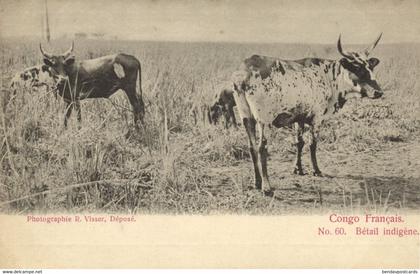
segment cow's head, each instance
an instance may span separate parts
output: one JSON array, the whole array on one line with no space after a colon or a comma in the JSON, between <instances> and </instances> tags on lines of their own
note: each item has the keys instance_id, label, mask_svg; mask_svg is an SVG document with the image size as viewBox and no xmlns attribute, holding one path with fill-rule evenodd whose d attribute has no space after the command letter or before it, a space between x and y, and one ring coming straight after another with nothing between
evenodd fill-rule
<instances>
[{"instance_id":1,"label":"cow's head","mask_svg":"<svg viewBox=\"0 0 420 274\"><path fill-rule=\"evenodd\" d=\"M341 34L338 40L337 47L339 52L343 57L340 61L341 66L344 68L344 79L347 83L349 87L346 91L349 94L359 97L380 98L383 94L382 90L377 82L373 69L379 64L379 59L375 58L369 58L369 55L378 43L382 35L382 32L371 46L360 52L347 52L342 49L341 42Z\"/></svg>"},{"instance_id":2,"label":"cow's head","mask_svg":"<svg viewBox=\"0 0 420 274\"><path fill-rule=\"evenodd\" d=\"M70 72L72 71L72 67L75 61L75 58L73 54L74 43L73 41L71 47L64 53L60 55L53 55L43 50L41 43L40 46L40 50L43 56L44 64L48 66L52 75L57 81L57 85L60 86L64 84L67 80Z\"/></svg>"}]
</instances>

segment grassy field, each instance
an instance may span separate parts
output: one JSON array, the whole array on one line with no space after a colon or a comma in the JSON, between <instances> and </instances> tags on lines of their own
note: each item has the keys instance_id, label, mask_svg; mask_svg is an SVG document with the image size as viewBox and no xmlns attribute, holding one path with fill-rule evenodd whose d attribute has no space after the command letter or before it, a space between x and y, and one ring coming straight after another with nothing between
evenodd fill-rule
<instances>
[{"instance_id":1,"label":"grassy field","mask_svg":"<svg viewBox=\"0 0 420 274\"><path fill-rule=\"evenodd\" d=\"M328 212L408 212L420 209L420 44L379 45L372 55L382 60L377 69L377 77L385 92L384 99L350 101L336 116L326 122L321 133L318 157L321 170L330 176L322 178L292 175L295 150L292 144L293 134L287 129L269 131L269 175L275 190L273 197L267 197L253 189L253 174L252 163L248 153L247 138L244 128L224 130L223 125L211 126L202 118L202 106L210 101L214 93L223 87L241 60L255 53L292 59L312 56L330 58L339 57L334 45L247 44L150 42L105 41L84 40L75 42L75 54L78 59L92 58L121 51L136 56L142 63L142 84L146 106L146 127L141 134L126 134L132 130L132 112L124 93L120 91L109 99L82 101L82 123L80 129L73 115L68 130L63 129L64 102L52 94L21 90L12 100L8 87L11 76L18 70L40 63L41 59L37 43L30 41L0 41L1 53L0 168L0 211L12 214L34 212L110 212L133 213L202 214L320 214ZM51 51L62 52L70 45L69 41L56 41ZM304 156L305 170L310 171L308 152L305 147ZM345 48L356 50L359 46L345 45Z\"/></svg>"}]
</instances>

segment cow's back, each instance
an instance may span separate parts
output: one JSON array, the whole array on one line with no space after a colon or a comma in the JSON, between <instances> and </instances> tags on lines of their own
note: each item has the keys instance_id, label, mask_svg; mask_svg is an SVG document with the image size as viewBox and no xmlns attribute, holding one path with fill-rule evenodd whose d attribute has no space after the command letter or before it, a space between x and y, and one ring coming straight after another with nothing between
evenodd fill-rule
<instances>
[{"instance_id":1,"label":"cow's back","mask_svg":"<svg viewBox=\"0 0 420 274\"><path fill-rule=\"evenodd\" d=\"M291 117L300 116L311 116L315 113L322 112L327 106L328 102L327 98L331 96L331 90L327 84L327 79L324 70L329 61L315 58L307 58L299 60L284 60L276 58L254 55L244 61L241 70L235 75L241 75L243 83L241 88L244 89L244 95L254 118L265 123L270 124L280 114L284 114Z\"/></svg>"}]
</instances>

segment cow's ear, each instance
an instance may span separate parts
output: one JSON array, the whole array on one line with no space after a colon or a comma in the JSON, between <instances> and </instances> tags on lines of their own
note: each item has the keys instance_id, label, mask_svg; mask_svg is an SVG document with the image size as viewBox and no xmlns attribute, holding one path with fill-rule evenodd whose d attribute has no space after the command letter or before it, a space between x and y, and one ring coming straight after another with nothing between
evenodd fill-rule
<instances>
[{"instance_id":1,"label":"cow's ear","mask_svg":"<svg viewBox=\"0 0 420 274\"><path fill-rule=\"evenodd\" d=\"M68 57L65 61L65 65L70 65L74 64L75 60L75 57L73 56Z\"/></svg>"},{"instance_id":2,"label":"cow's ear","mask_svg":"<svg viewBox=\"0 0 420 274\"><path fill-rule=\"evenodd\" d=\"M347 58L341 58L340 60L340 64L344 66L349 64L349 62Z\"/></svg>"},{"instance_id":3,"label":"cow's ear","mask_svg":"<svg viewBox=\"0 0 420 274\"><path fill-rule=\"evenodd\" d=\"M51 67L52 65L53 67L53 62L49 59L48 58L44 58L43 60L46 65Z\"/></svg>"},{"instance_id":4,"label":"cow's ear","mask_svg":"<svg viewBox=\"0 0 420 274\"><path fill-rule=\"evenodd\" d=\"M374 58L370 58L368 61L370 69L372 69L378 65L380 61L378 60L380 59Z\"/></svg>"},{"instance_id":5,"label":"cow's ear","mask_svg":"<svg viewBox=\"0 0 420 274\"><path fill-rule=\"evenodd\" d=\"M348 69L352 67L351 62L346 58L341 58L340 60L340 64L346 69Z\"/></svg>"}]
</instances>

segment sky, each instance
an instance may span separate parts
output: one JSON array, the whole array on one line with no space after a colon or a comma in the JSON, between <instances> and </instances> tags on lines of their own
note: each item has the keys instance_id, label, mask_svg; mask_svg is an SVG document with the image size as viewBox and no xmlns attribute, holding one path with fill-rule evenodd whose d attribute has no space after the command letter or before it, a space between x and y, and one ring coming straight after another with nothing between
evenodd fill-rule
<instances>
[{"instance_id":1,"label":"sky","mask_svg":"<svg viewBox=\"0 0 420 274\"><path fill-rule=\"evenodd\" d=\"M79 32L91 33L95 32L104 33L109 36L117 36L121 39L178 41L204 41L310 43L330 44L335 42L341 32L343 43L364 44L372 41L382 32L384 33L381 43L420 42L420 1L414 0L259 0L76 0L69 1L61 0L48 0L51 34L53 39L58 39L65 34L69 35ZM23 36L41 36L45 0L0 0L0 38Z\"/></svg>"}]
</instances>

